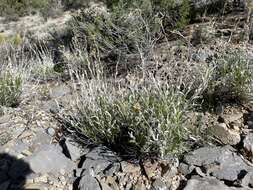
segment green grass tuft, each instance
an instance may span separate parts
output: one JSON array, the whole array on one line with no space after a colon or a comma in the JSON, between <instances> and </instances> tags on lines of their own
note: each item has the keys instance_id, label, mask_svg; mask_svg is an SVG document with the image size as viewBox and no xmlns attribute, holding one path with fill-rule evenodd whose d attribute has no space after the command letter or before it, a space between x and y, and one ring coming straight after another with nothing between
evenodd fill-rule
<instances>
[{"instance_id":1,"label":"green grass tuft","mask_svg":"<svg viewBox=\"0 0 253 190\"><path fill-rule=\"evenodd\" d=\"M22 92L22 80L21 76L13 76L11 73L7 72L0 76L0 106L16 106L19 102L19 98Z\"/></svg>"},{"instance_id":2,"label":"green grass tuft","mask_svg":"<svg viewBox=\"0 0 253 190\"><path fill-rule=\"evenodd\" d=\"M188 133L184 125L185 113L189 105L185 95L172 89L162 88L157 89L146 89L129 91L129 92L114 99L104 96L98 96L94 101L92 106L88 104L79 108L77 123L74 126L79 133L91 139L93 143L104 144L110 147L124 155L138 156L151 155L156 156L158 155L163 157L170 153L179 153L184 151L184 139Z\"/></svg>"}]
</instances>

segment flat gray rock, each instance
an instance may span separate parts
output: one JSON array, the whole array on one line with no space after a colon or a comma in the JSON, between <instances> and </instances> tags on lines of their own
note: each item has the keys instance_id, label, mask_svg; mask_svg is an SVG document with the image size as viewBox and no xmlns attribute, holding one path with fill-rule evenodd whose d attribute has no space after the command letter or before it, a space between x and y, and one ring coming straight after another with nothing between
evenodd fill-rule
<instances>
[{"instance_id":1,"label":"flat gray rock","mask_svg":"<svg viewBox=\"0 0 253 190\"><path fill-rule=\"evenodd\" d=\"M237 155L233 148L229 146L224 146L226 147L206 147L198 149L188 154L184 157L184 162L188 164L188 165L192 165L205 168L206 172L212 176L214 176L219 179L222 180L234 181L238 179L238 175L243 173L247 173L248 172L253 171L253 167L249 166L244 159Z\"/></svg>"},{"instance_id":2,"label":"flat gray rock","mask_svg":"<svg viewBox=\"0 0 253 190\"><path fill-rule=\"evenodd\" d=\"M219 123L209 128L209 132L218 139L224 144L229 145L236 145L241 141L240 132L238 131L229 129L225 123Z\"/></svg>"},{"instance_id":3,"label":"flat gray rock","mask_svg":"<svg viewBox=\"0 0 253 190\"><path fill-rule=\"evenodd\" d=\"M68 155L71 159L71 160L75 161L79 160L82 155L82 151L83 152L80 146L81 145L79 145L75 142L70 139L71 138L66 138L63 144L65 150Z\"/></svg>"},{"instance_id":4,"label":"flat gray rock","mask_svg":"<svg viewBox=\"0 0 253 190\"><path fill-rule=\"evenodd\" d=\"M33 151L37 151L44 147L45 146L49 145L51 143L52 137L46 133L47 132L43 129L38 129L40 130L36 131L36 136L34 137L33 138L30 144L31 145L30 147Z\"/></svg>"},{"instance_id":5,"label":"flat gray rock","mask_svg":"<svg viewBox=\"0 0 253 190\"><path fill-rule=\"evenodd\" d=\"M78 189L81 190L101 190L100 186L97 180L93 177L89 175L86 175L82 177L79 183Z\"/></svg>"},{"instance_id":6,"label":"flat gray rock","mask_svg":"<svg viewBox=\"0 0 253 190\"><path fill-rule=\"evenodd\" d=\"M244 187L251 187L252 189L253 185L253 172L248 172L250 173L247 173L241 181L241 185Z\"/></svg>"},{"instance_id":7,"label":"flat gray rock","mask_svg":"<svg viewBox=\"0 0 253 190\"><path fill-rule=\"evenodd\" d=\"M71 93L71 90L68 86L64 85L60 85L62 86L58 86L54 87L50 93L50 96L52 99L59 98L66 95Z\"/></svg>"},{"instance_id":8,"label":"flat gray rock","mask_svg":"<svg viewBox=\"0 0 253 190\"><path fill-rule=\"evenodd\" d=\"M70 172L74 170L75 164L62 153L62 150L60 146L56 145L44 145L46 146L42 147L40 151L31 156L26 158L26 160L29 164L33 172L38 173L44 174L47 173L52 173L56 174L60 173L61 170L65 170L66 172Z\"/></svg>"},{"instance_id":9,"label":"flat gray rock","mask_svg":"<svg viewBox=\"0 0 253 190\"><path fill-rule=\"evenodd\" d=\"M153 189L154 190L169 190L169 188L162 180L158 178L158 179L155 180L152 185Z\"/></svg>"},{"instance_id":10,"label":"flat gray rock","mask_svg":"<svg viewBox=\"0 0 253 190\"><path fill-rule=\"evenodd\" d=\"M104 147L97 147L93 149L90 152L85 155L86 158L82 166L82 169L89 170L91 169L96 175L100 173L108 173L112 174L116 172L120 169L119 159L113 152L108 149Z\"/></svg>"},{"instance_id":11,"label":"flat gray rock","mask_svg":"<svg viewBox=\"0 0 253 190\"><path fill-rule=\"evenodd\" d=\"M192 179L188 181L186 187L185 186L184 190L250 190L247 188L238 188L226 186L223 182L218 180L214 178L200 178L198 179Z\"/></svg>"}]
</instances>

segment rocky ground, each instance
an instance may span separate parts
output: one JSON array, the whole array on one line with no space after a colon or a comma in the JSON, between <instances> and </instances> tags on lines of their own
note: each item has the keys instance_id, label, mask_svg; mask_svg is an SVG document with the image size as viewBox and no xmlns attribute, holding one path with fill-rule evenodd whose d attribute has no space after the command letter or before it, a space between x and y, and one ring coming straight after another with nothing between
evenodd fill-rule
<instances>
[{"instance_id":1,"label":"rocky ground","mask_svg":"<svg viewBox=\"0 0 253 190\"><path fill-rule=\"evenodd\" d=\"M208 130L213 136L216 143L195 148L195 149L181 157L171 156L161 159L150 159L137 162L123 159L107 148L102 146L87 146L78 144L72 136L63 133L57 114L69 108L69 100L74 97L72 86L66 82L56 81L48 83L36 83L32 81L24 88L21 104L16 108L2 108L0 116L0 190L14 190L18 189L31 190L73 190L77 189L84 190L143 190L147 189L158 190L219 190L247 190L253 188L253 102L243 105L229 105L214 113L201 113L202 123L207 126ZM48 28L54 29L57 24L56 30L61 31L61 26L70 18L67 12L63 19L44 21L37 20L35 26L26 26L33 30L37 31L42 39ZM22 20L14 23L0 23L0 30L6 35L12 35L13 30L21 28L27 17ZM229 38L231 33L241 30L227 26L226 30L219 29L223 36L227 31ZM209 54L199 51L196 57L201 62L208 58ZM198 113L191 113L192 121ZM234 35L236 40L239 35Z\"/></svg>"}]
</instances>

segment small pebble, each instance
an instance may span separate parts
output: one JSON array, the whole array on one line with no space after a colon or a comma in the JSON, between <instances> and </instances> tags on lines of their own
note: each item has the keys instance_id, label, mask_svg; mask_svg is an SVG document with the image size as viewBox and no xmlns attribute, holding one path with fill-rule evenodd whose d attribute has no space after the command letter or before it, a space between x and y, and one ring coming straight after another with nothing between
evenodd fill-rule
<instances>
[{"instance_id":1,"label":"small pebble","mask_svg":"<svg viewBox=\"0 0 253 190\"><path fill-rule=\"evenodd\" d=\"M51 137L55 135L55 129L54 129L50 127L47 129L47 134L51 136Z\"/></svg>"}]
</instances>

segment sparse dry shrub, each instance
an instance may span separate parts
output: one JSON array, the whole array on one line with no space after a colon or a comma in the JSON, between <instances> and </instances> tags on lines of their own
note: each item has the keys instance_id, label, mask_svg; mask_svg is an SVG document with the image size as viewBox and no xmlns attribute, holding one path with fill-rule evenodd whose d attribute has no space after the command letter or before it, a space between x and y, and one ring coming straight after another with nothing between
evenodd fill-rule
<instances>
[{"instance_id":1,"label":"sparse dry shrub","mask_svg":"<svg viewBox=\"0 0 253 190\"><path fill-rule=\"evenodd\" d=\"M203 94L204 98L204 103L211 107L215 106L218 103L227 103L231 102L240 103L247 100L251 98L252 90L252 62L248 58L247 52L237 49L229 48L224 50L220 53L218 53L217 57L213 60L210 66L213 68L212 74L206 90Z\"/></svg>"},{"instance_id":2,"label":"sparse dry shrub","mask_svg":"<svg viewBox=\"0 0 253 190\"><path fill-rule=\"evenodd\" d=\"M39 12L46 18L52 16L53 16L59 12L62 7L58 5L62 5L60 0L0 0L0 16L3 16L10 20L15 20L19 18L17 17L33 14L37 12Z\"/></svg>"},{"instance_id":3,"label":"sparse dry shrub","mask_svg":"<svg viewBox=\"0 0 253 190\"><path fill-rule=\"evenodd\" d=\"M16 76L12 73L5 71L7 72L1 72L0 77L0 106L15 106L19 103L20 99L19 100L22 90L22 81L23 83L21 76L17 75Z\"/></svg>"}]
</instances>

